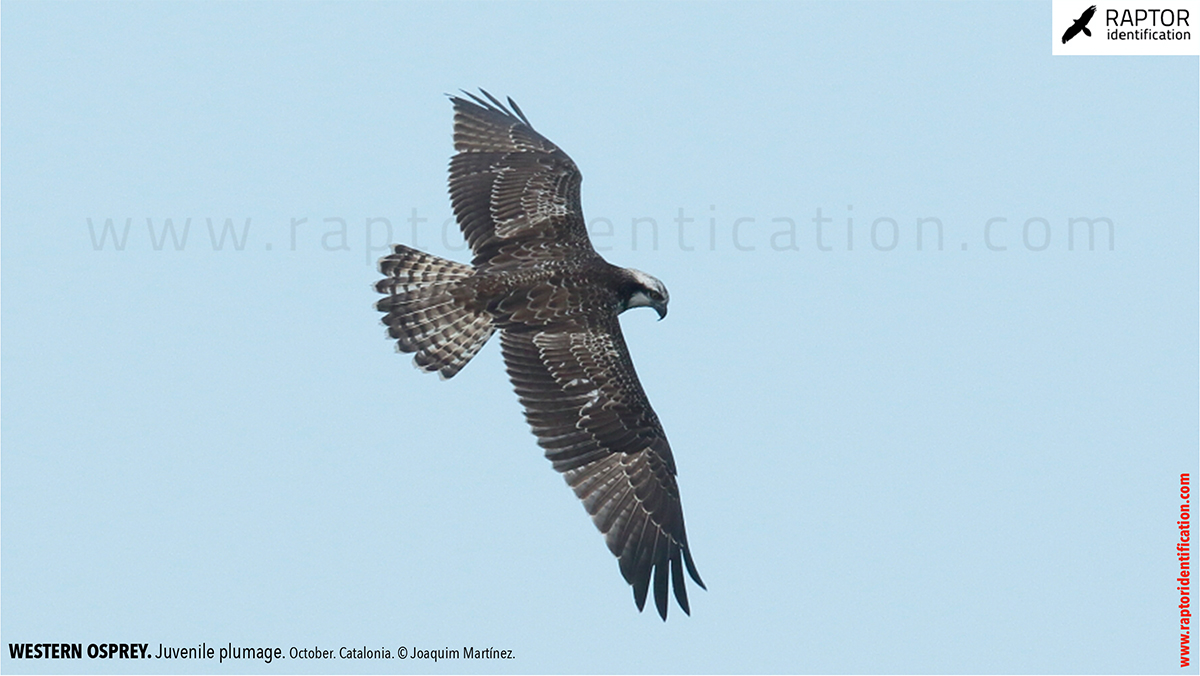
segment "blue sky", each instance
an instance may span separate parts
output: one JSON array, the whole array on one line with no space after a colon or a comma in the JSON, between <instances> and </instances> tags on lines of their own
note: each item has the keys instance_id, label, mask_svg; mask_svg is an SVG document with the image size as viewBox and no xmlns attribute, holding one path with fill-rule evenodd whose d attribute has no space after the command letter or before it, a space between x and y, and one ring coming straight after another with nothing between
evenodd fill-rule
<instances>
[{"instance_id":1,"label":"blue sky","mask_svg":"<svg viewBox=\"0 0 1200 676\"><path fill-rule=\"evenodd\" d=\"M1049 3L68 4L4 2L2 33L2 538L0 642L139 642L170 645L492 647L514 650L514 661L32 662L0 658L4 671L193 672L1165 672L1179 670L1175 547L1179 474L1198 470L1198 69L1196 57L1050 57ZM621 319L640 377L672 441L695 560L710 590L692 592L692 616L639 614L600 536L533 441L493 343L451 382L421 374L391 348L373 308L374 261L392 240L464 261L445 191L452 111L444 93L479 87L516 99L532 122L582 167L584 211L606 257L660 277L672 292L669 318L634 310Z\"/></svg>"}]
</instances>

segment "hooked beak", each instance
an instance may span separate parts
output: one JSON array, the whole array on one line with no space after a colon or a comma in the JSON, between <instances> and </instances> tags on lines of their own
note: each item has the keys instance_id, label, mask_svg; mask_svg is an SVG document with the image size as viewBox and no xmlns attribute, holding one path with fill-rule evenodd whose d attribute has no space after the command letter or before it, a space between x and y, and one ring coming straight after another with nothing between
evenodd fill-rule
<instances>
[{"instance_id":1,"label":"hooked beak","mask_svg":"<svg viewBox=\"0 0 1200 676\"><path fill-rule=\"evenodd\" d=\"M664 319L667 314L667 307L665 303L659 303L652 306L656 311L659 316L658 322Z\"/></svg>"}]
</instances>

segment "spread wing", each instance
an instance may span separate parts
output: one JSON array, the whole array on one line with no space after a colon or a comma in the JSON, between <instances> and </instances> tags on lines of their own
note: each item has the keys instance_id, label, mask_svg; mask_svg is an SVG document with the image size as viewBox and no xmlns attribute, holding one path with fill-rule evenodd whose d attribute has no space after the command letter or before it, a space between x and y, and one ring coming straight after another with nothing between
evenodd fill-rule
<instances>
[{"instance_id":1,"label":"spread wing","mask_svg":"<svg viewBox=\"0 0 1200 676\"><path fill-rule=\"evenodd\" d=\"M509 108L484 91L487 101L466 92L467 98L451 97L454 108L454 143L457 154L451 159L449 185L452 207L463 233L474 254L473 264L479 269L517 267L532 260L595 254L585 228L580 201L581 174L573 161L561 149L534 130L516 104L509 98Z\"/></svg>"},{"instance_id":2,"label":"spread wing","mask_svg":"<svg viewBox=\"0 0 1200 676\"><path fill-rule=\"evenodd\" d=\"M622 575L633 588L635 603L642 610L653 577L655 604L661 617L666 620L669 585L684 613L690 613L683 571L685 566L692 579L703 588L688 547L674 462L666 436L637 378L616 317L586 325L561 325L539 328L510 327L502 332L502 348L508 371L529 422L547 456L582 501L618 561Z\"/></svg>"}]
</instances>

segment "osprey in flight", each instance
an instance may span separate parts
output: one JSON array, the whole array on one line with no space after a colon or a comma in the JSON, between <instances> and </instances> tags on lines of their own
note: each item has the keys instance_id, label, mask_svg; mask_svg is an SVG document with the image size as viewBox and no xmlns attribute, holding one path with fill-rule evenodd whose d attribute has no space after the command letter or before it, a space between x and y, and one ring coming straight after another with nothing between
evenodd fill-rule
<instances>
[{"instance_id":1,"label":"osprey in flight","mask_svg":"<svg viewBox=\"0 0 1200 676\"><path fill-rule=\"evenodd\" d=\"M507 106L483 90L486 100L466 92L468 99L453 96L455 154L450 163L449 189L454 213L474 258L468 266L400 245L380 260L376 290L386 296L375 304L400 351L413 353L416 367L449 378L458 373L498 329L506 368L540 447L582 501L615 557L641 611L653 578L655 604L664 621L667 615L669 586L684 612L690 613L683 569L703 588L688 546L674 462L665 433L638 379L617 318L626 309L647 306L656 310L660 319L667 314L668 293L661 281L640 271L617 267L604 260L590 244L580 204L581 173L568 155L536 131L511 97Z\"/></svg>"}]
</instances>

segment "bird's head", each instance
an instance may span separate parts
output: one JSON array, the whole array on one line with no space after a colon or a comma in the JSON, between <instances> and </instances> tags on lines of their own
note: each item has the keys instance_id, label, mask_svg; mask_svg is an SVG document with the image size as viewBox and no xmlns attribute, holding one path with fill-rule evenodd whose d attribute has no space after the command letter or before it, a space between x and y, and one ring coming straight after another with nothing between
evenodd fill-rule
<instances>
[{"instance_id":1,"label":"bird's head","mask_svg":"<svg viewBox=\"0 0 1200 676\"><path fill-rule=\"evenodd\" d=\"M660 320L666 316L668 308L669 295L665 286L660 280L643 272L631 268L623 270L627 275L626 283L620 287L620 305L619 312L623 312L628 309L638 307L651 307L657 311Z\"/></svg>"}]
</instances>

